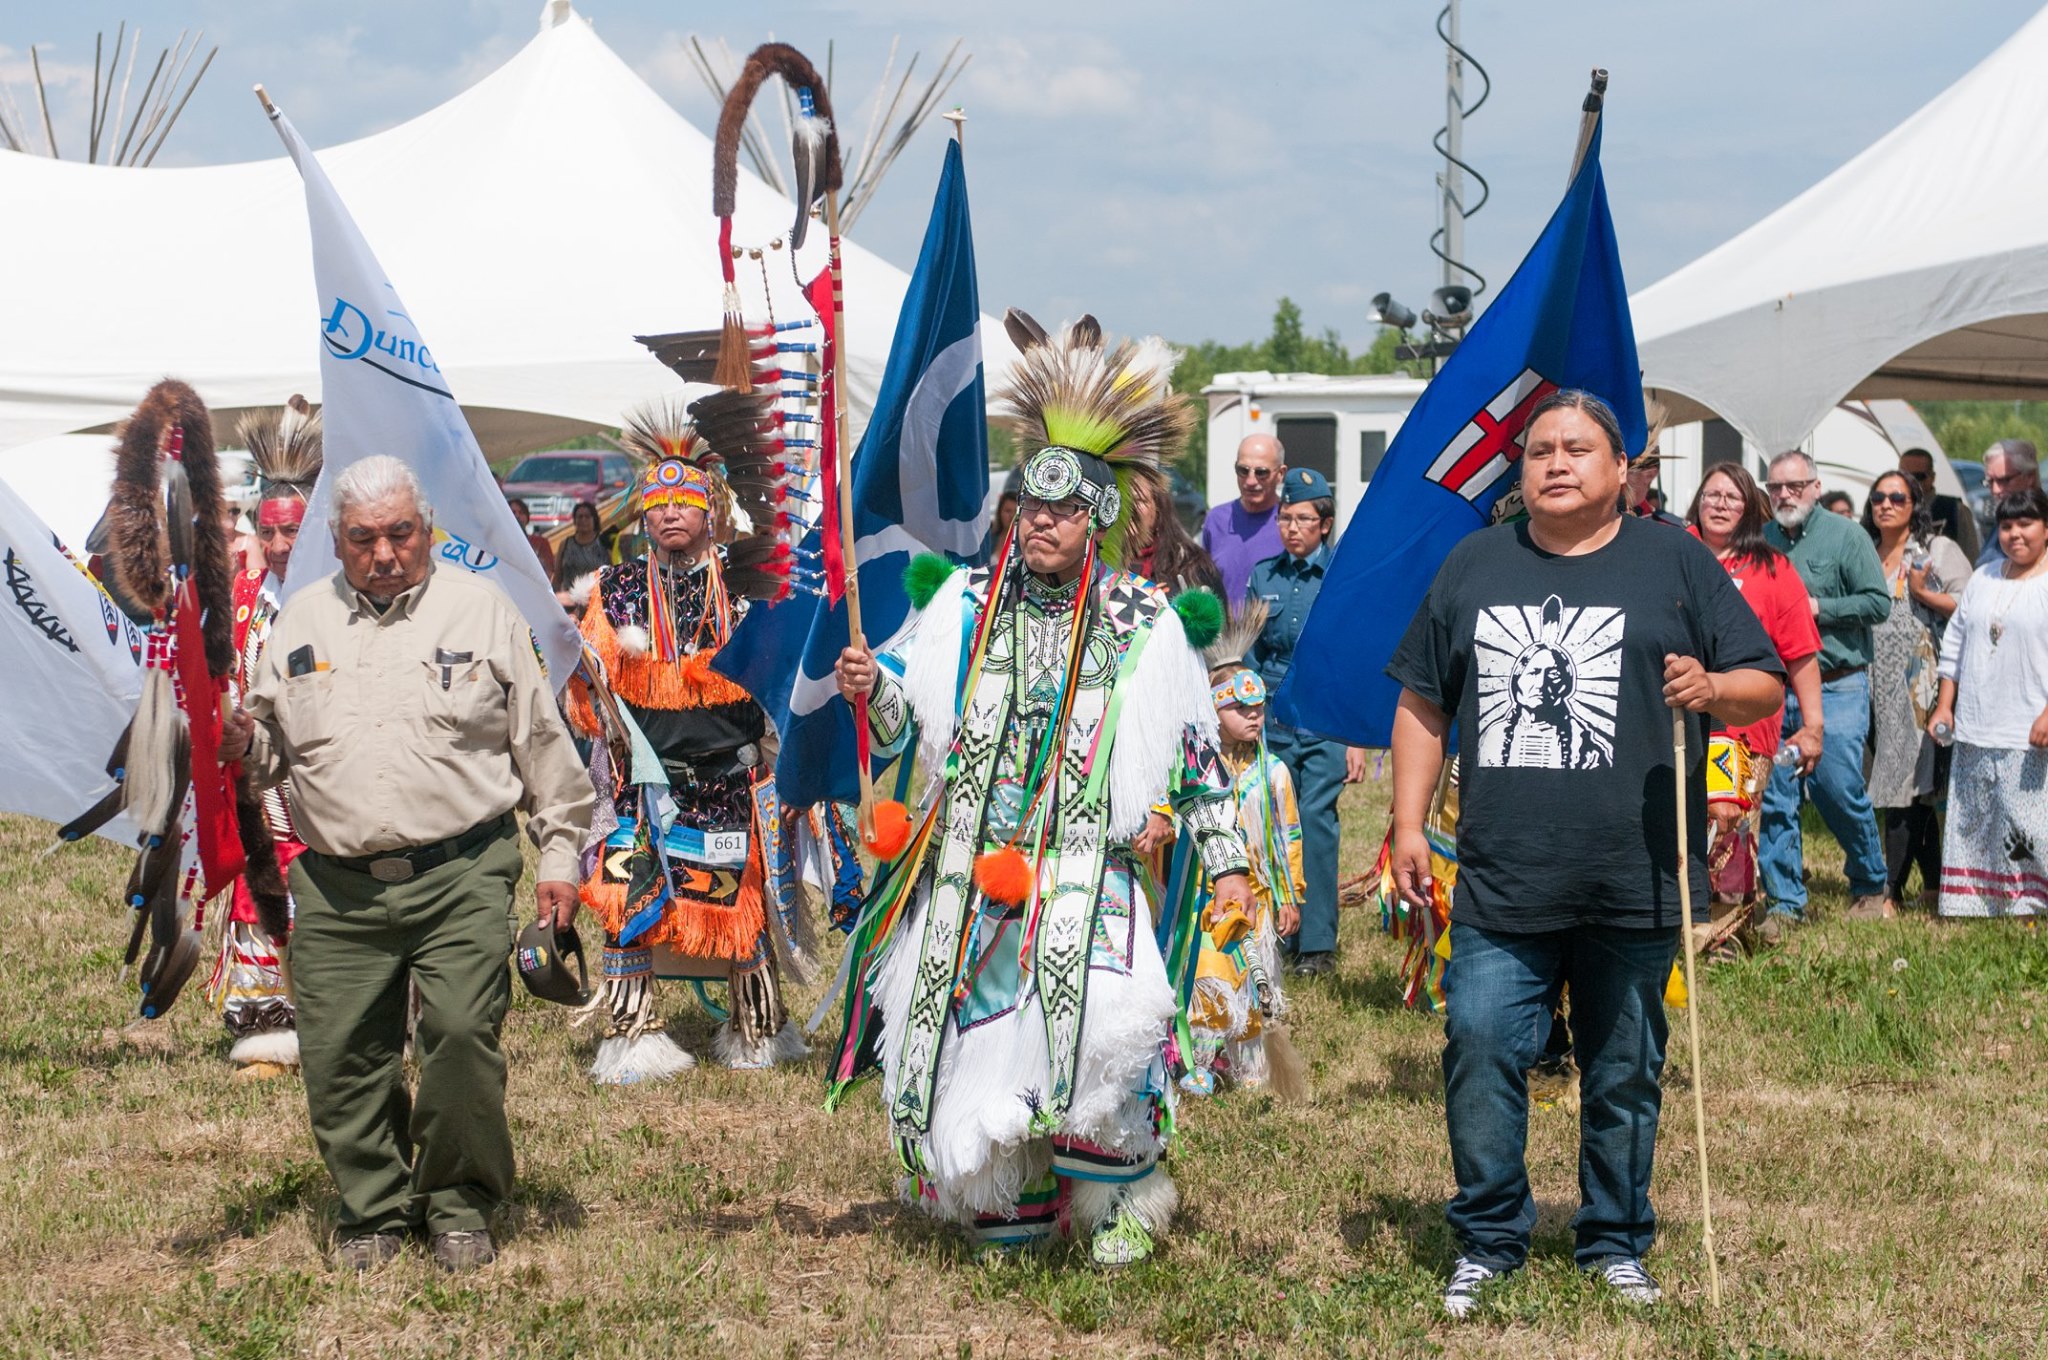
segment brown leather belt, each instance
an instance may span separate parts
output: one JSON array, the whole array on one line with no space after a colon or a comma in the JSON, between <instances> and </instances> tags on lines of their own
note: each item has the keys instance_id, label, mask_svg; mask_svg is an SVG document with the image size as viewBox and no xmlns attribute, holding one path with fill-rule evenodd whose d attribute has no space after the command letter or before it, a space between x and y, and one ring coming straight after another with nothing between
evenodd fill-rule
<instances>
[{"instance_id":1,"label":"brown leather belt","mask_svg":"<svg viewBox=\"0 0 2048 1360\"><path fill-rule=\"evenodd\" d=\"M1868 666L1859 665L1829 670L1822 670L1821 679L1823 683L1831 683L1837 680L1866 671Z\"/></svg>"}]
</instances>

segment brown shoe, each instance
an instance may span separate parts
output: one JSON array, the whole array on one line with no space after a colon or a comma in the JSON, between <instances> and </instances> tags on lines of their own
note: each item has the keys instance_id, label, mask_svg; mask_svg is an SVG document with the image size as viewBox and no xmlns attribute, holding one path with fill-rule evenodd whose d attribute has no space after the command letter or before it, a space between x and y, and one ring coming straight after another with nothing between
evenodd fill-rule
<instances>
[{"instance_id":1,"label":"brown shoe","mask_svg":"<svg viewBox=\"0 0 2048 1360\"><path fill-rule=\"evenodd\" d=\"M1802 924L1800 920L1782 912L1766 912L1753 930L1757 947L1766 949L1780 947L1797 927Z\"/></svg>"},{"instance_id":2,"label":"brown shoe","mask_svg":"<svg viewBox=\"0 0 2048 1360\"><path fill-rule=\"evenodd\" d=\"M1844 914L1846 919L1861 920L1895 919L1898 913L1895 902L1889 897L1882 894L1871 894L1855 897Z\"/></svg>"},{"instance_id":3,"label":"brown shoe","mask_svg":"<svg viewBox=\"0 0 2048 1360\"><path fill-rule=\"evenodd\" d=\"M492 1264L496 1258L495 1246L488 1230L466 1230L433 1234L431 1245L432 1256L436 1263L451 1273L466 1273Z\"/></svg>"},{"instance_id":4,"label":"brown shoe","mask_svg":"<svg viewBox=\"0 0 2048 1360\"><path fill-rule=\"evenodd\" d=\"M394 1232L373 1232L361 1234L340 1240L335 1247L334 1260L337 1268L361 1274L385 1265L401 1253L405 1240L404 1234Z\"/></svg>"}]
</instances>

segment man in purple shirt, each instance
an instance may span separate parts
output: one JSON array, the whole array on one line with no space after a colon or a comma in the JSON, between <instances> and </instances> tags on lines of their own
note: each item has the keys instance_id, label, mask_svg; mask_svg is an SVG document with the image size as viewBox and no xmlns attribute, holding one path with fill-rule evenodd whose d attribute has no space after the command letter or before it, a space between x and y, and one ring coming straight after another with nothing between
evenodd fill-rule
<instances>
[{"instance_id":1,"label":"man in purple shirt","mask_svg":"<svg viewBox=\"0 0 2048 1360\"><path fill-rule=\"evenodd\" d=\"M1271 435L1256 434L1245 437L1236 451L1235 468L1238 499L1212 508L1205 519L1200 540L1220 572L1228 604L1243 600L1252 568L1258 563L1283 551L1277 523L1278 501L1285 469L1284 452L1279 441Z\"/></svg>"}]
</instances>

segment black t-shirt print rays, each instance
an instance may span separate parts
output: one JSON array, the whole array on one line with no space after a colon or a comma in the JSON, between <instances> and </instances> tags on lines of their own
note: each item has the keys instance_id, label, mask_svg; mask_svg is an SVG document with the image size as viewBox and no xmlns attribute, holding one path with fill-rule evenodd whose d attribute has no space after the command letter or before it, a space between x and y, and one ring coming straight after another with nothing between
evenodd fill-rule
<instances>
[{"instance_id":1,"label":"black t-shirt print rays","mask_svg":"<svg viewBox=\"0 0 2048 1360\"><path fill-rule=\"evenodd\" d=\"M1482 608L1475 623L1473 659L1477 672L1480 765L1553 769L1599 769L1613 764L1615 719L1626 617L1619 609L1596 607L1567 609L1555 593L1536 606L1503 605Z\"/></svg>"},{"instance_id":2,"label":"black t-shirt print rays","mask_svg":"<svg viewBox=\"0 0 2048 1360\"><path fill-rule=\"evenodd\" d=\"M1455 918L1491 930L1532 933L1586 922L1645 928L1677 924L1677 843L1670 712L1663 701L1665 655L1693 655L1710 671L1759 669L1782 674L1782 666L1754 614L1712 554L1688 534L1665 525L1625 518L1612 542L1590 554L1561 558L1534 547L1525 524L1496 526L1468 536L1447 558L1387 670L1392 679L1455 716L1462 769ZM1688 731L1688 799L1695 903L1706 909L1704 764L1707 723L1694 716Z\"/></svg>"}]
</instances>

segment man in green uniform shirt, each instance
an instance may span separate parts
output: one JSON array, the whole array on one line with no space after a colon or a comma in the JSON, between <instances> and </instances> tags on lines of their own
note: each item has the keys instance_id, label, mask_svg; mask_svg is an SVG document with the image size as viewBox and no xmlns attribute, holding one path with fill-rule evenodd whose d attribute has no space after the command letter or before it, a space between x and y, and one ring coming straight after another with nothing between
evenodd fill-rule
<instances>
[{"instance_id":1,"label":"man in green uniform shirt","mask_svg":"<svg viewBox=\"0 0 2048 1360\"><path fill-rule=\"evenodd\" d=\"M1775 516L1764 532L1767 542L1791 559L1808 591L1822 643L1822 756L1808 776L1782 766L1774 769L1762 803L1759 860L1768 906L1762 936L1773 943L1804 918L1807 899L1800 814L1802 801L1809 796L1842 847L1852 898L1850 916L1889 916L1896 911L1886 896L1888 879L1881 838L1863 774L1863 756L1870 723L1869 665L1872 657L1871 625L1888 617L1892 601L1876 550L1859 523L1815 510L1823 490L1812 459L1794 450L1772 460L1766 485ZM1782 721L1787 740L1802 724L1798 700L1788 694Z\"/></svg>"},{"instance_id":2,"label":"man in green uniform shirt","mask_svg":"<svg viewBox=\"0 0 2048 1360\"><path fill-rule=\"evenodd\" d=\"M405 464L380 455L354 463L335 480L331 526L342 570L295 593L282 607L249 694L224 733L222 760L245 758L262 782L291 776L300 831L310 849L290 869L297 913L288 959L298 1012L310 1124L341 1199L338 1264L363 1271L397 1256L408 1232L426 1231L436 1260L450 1270L472 1269L495 1259L488 1219L510 1194L515 1166L504 1105L506 1066L498 1038L510 997L511 900L522 869L513 810L523 809L540 854L538 912L566 926L577 910L577 855L592 818L593 791L578 763L526 625L505 595L476 575L433 565L432 510ZM419 989L417 1096L408 1096L403 1068L408 978Z\"/></svg>"}]
</instances>

